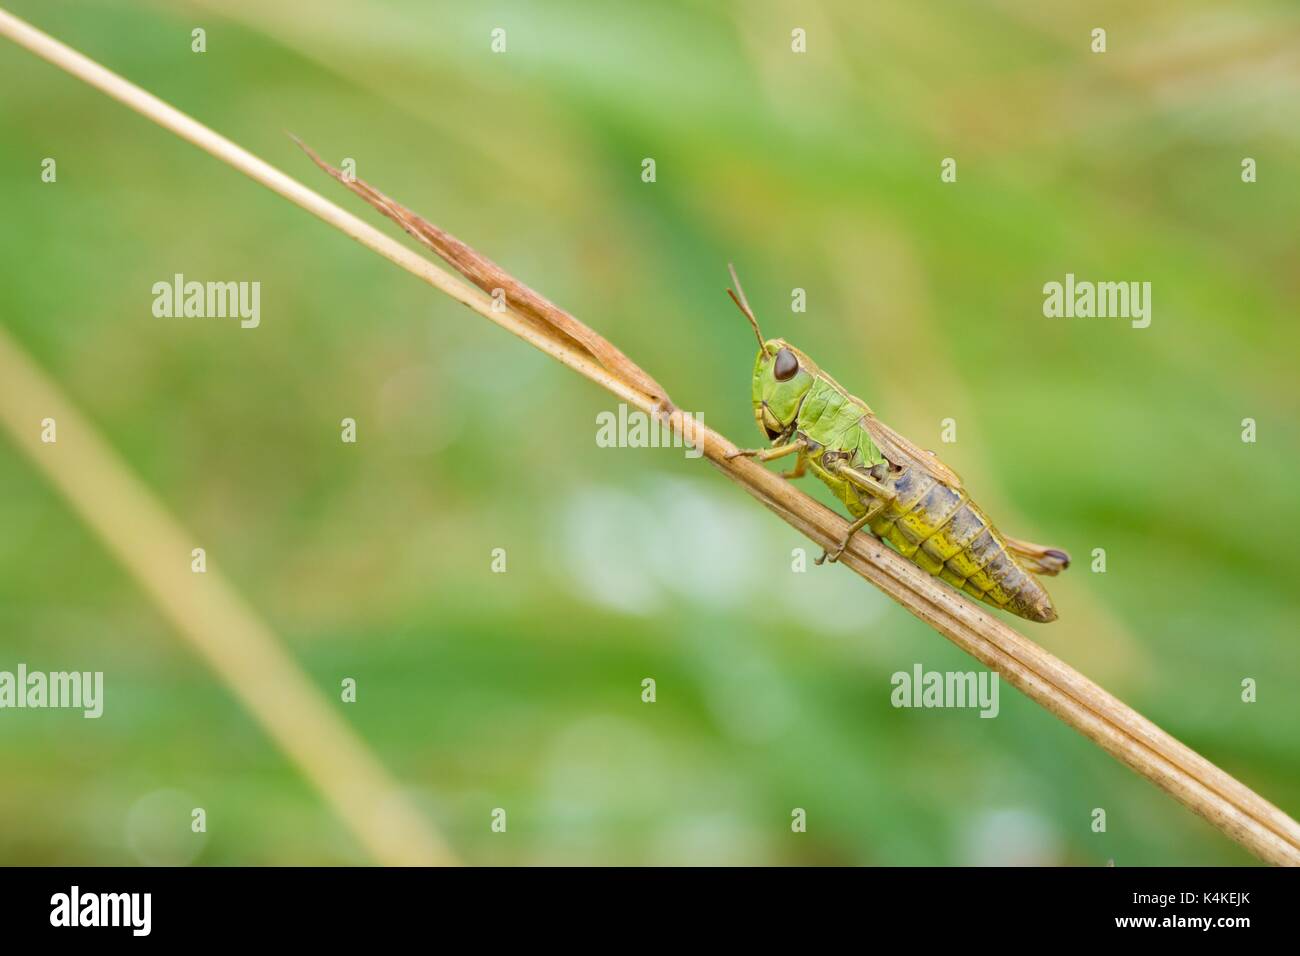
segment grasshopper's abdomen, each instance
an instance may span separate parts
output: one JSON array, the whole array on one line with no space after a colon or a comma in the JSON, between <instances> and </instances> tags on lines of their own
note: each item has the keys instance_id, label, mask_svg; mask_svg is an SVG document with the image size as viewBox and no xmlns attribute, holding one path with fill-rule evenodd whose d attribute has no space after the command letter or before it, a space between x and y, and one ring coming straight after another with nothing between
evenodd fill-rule
<instances>
[{"instance_id":1,"label":"grasshopper's abdomen","mask_svg":"<svg viewBox=\"0 0 1300 956\"><path fill-rule=\"evenodd\" d=\"M917 467L906 467L900 471L887 473L880 480L896 494L869 523L873 532L918 566L971 596L1031 620L1045 622L1057 617L1046 590L1013 558L1000 534L964 490L954 490Z\"/></svg>"}]
</instances>

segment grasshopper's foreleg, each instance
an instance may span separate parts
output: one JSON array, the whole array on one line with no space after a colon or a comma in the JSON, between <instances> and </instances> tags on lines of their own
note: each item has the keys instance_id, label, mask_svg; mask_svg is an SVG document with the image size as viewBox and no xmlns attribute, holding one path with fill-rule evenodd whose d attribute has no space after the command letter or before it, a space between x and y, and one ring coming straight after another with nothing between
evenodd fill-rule
<instances>
[{"instance_id":1,"label":"grasshopper's foreleg","mask_svg":"<svg viewBox=\"0 0 1300 956\"><path fill-rule=\"evenodd\" d=\"M802 437L790 443L762 449L739 449L726 455L727 460L742 456L749 457L765 462L773 461L791 454L801 453L807 450L807 443ZM800 470L801 461L795 470Z\"/></svg>"},{"instance_id":2,"label":"grasshopper's foreleg","mask_svg":"<svg viewBox=\"0 0 1300 956\"><path fill-rule=\"evenodd\" d=\"M792 470L781 473L782 477L791 480L798 479L806 474L808 453L806 448L801 450L797 457L795 466Z\"/></svg>"},{"instance_id":3,"label":"grasshopper's foreleg","mask_svg":"<svg viewBox=\"0 0 1300 956\"><path fill-rule=\"evenodd\" d=\"M842 478L871 497L871 501L865 513L851 524L842 540L833 552L826 552L814 562L819 565L827 561L833 563L837 561L847 547L854 534L866 526L887 503L896 497L894 491L879 482L868 474L853 468L842 461L831 466L828 470L837 476Z\"/></svg>"}]
</instances>

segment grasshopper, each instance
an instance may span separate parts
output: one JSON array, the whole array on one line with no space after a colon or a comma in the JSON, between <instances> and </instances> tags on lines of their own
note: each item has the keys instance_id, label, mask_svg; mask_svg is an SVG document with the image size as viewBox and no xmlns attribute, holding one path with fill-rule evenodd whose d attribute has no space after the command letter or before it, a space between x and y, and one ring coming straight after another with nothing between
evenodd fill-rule
<instances>
[{"instance_id":1,"label":"grasshopper","mask_svg":"<svg viewBox=\"0 0 1300 956\"><path fill-rule=\"evenodd\" d=\"M748 456L765 462L796 455L794 468L783 476L795 480L810 471L828 486L855 519L839 545L816 560L836 562L855 533L866 528L920 568L973 597L1028 620L1051 623L1057 616L1050 597L1034 575L1056 575L1071 562L1067 552L1002 535L967 494L959 476L929 451L923 450L881 422L864 401L848 392L801 351L783 339L765 340L733 269L731 275L737 291L727 292L752 325L760 346L753 370L752 399L756 423L772 444L767 448L738 450L727 457Z\"/></svg>"}]
</instances>

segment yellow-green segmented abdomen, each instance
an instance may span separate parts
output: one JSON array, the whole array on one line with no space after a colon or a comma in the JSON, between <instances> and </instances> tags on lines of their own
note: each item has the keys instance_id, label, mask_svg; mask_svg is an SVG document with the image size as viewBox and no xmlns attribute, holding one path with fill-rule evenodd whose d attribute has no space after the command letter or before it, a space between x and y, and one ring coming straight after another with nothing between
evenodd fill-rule
<instances>
[{"instance_id":1,"label":"yellow-green segmented abdomen","mask_svg":"<svg viewBox=\"0 0 1300 956\"><path fill-rule=\"evenodd\" d=\"M915 466L885 476L882 480L896 495L870 522L871 530L924 570L976 598L1027 619L1045 622L1057 617L1045 588L1011 556L1003 539L984 514L963 490L954 490ZM861 501L854 511L860 515L864 506Z\"/></svg>"}]
</instances>

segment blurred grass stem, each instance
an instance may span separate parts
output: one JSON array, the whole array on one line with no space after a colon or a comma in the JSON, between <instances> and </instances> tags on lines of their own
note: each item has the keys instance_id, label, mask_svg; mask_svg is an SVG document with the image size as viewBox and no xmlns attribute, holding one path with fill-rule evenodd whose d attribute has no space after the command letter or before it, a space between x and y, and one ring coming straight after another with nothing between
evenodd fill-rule
<instances>
[{"instance_id":1,"label":"blurred grass stem","mask_svg":"<svg viewBox=\"0 0 1300 956\"><path fill-rule=\"evenodd\" d=\"M325 799L373 859L387 865L444 865L458 862L441 838L404 795L401 788L339 713L339 703L329 701L279 643L270 628L242 598L210 559L205 574L191 572L191 551L200 542L171 516L153 494L130 470L54 383L0 326L0 424L67 501L175 627ZM0 9L0 32L43 56L74 66L78 75L127 86L123 81ZM41 441L41 421L55 420L57 442Z\"/></svg>"}]
</instances>

